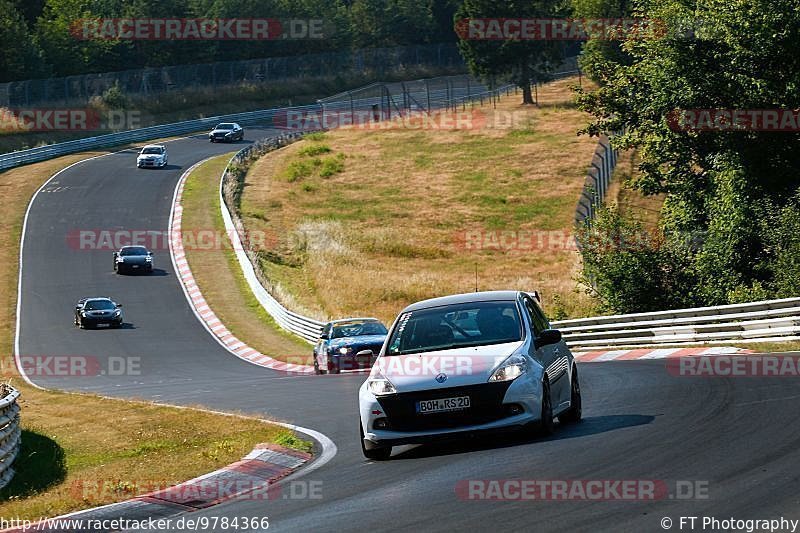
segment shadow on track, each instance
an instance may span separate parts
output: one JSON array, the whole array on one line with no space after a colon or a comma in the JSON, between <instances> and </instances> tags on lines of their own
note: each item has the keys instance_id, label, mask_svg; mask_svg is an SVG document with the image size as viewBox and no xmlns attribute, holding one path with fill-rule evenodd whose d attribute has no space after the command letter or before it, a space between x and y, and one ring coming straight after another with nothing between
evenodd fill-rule
<instances>
[{"instance_id":1,"label":"shadow on track","mask_svg":"<svg viewBox=\"0 0 800 533\"><path fill-rule=\"evenodd\" d=\"M547 438L531 438L522 433L508 433L488 434L451 441L422 445L392 457L392 460L403 459L414 459L429 457L449 455L517 446L538 442L554 441L587 436L651 423L656 417L649 415L608 415L604 416L585 417L580 423L567 425L557 423L556 432Z\"/></svg>"}]
</instances>

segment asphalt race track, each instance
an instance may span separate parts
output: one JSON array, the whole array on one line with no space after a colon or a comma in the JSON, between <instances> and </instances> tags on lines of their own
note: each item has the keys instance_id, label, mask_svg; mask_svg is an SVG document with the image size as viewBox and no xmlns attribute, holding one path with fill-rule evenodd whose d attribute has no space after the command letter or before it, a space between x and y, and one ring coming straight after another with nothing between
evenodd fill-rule
<instances>
[{"instance_id":1,"label":"asphalt race track","mask_svg":"<svg viewBox=\"0 0 800 533\"><path fill-rule=\"evenodd\" d=\"M136 170L134 151L122 152L82 163L61 174L35 198L29 215L24 245L19 350L21 355L91 355L106 369L109 359L140 357L140 374L81 377L30 376L40 386L186 405L202 405L211 409L255 413L319 430L335 442L339 451L332 461L304 477L322 484L322 498L231 502L193 515L268 516L272 531L440 531L493 529L503 531L662 531L661 518L670 516L677 531L679 516L710 516L741 519L800 518L800 432L797 426L798 380L790 378L701 379L672 377L662 361L591 363L579 365L584 397L584 423L558 429L554 437L541 441L502 436L459 444L398 449L390 462L366 462L360 453L357 425L357 391L363 375L299 376L282 374L245 363L225 351L200 324L186 302L166 249L156 249L155 276L115 276L110 250L79 250L67 236L78 230L166 230L174 188L180 174L199 160L237 148L229 145L210 144L203 135L168 143L170 167L158 170ZM593 480L663 480L671 494L656 501L467 501L456 496L457 482L470 479ZM72 308L78 297L108 295L123 304L127 325L121 330L80 331L72 326ZM707 499L678 499L676 483L680 481L707 488ZM267 134L250 129L248 139Z\"/></svg>"}]
</instances>

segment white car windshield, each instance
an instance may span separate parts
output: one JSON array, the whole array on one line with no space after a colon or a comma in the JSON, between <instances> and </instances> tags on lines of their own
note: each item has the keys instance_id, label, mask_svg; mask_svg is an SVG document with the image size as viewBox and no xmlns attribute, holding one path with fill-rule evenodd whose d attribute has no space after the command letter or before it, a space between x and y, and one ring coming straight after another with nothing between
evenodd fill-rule
<instances>
[{"instance_id":1,"label":"white car windshield","mask_svg":"<svg viewBox=\"0 0 800 533\"><path fill-rule=\"evenodd\" d=\"M150 148L145 148L142 150L142 154L146 154L150 155L151 154L158 155L162 154L162 149L157 147L148 147Z\"/></svg>"},{"instance_id":2,"label":"white car windshield","mask_svg":"<svg viewBox=\"0 0 800 533\"><path fill-rule=\"evenodd\" d=\"M388 346L387 355L397 355L447 349L479 346L518 341L522 339L521 322L515 301L486 301L465 303L419 310L402 314L394 329Z\"/></svg>"},{"instance_id":3,"label":"white car windshield","mask_svg":"<svg viewBox=\"0 0 800 533\"><path fill-rule=\"evenodd\" d=\"M234 125L232 124L220 124L214 129L221 130L230 130L234 129Z\"/></svg>"}]
</instances>

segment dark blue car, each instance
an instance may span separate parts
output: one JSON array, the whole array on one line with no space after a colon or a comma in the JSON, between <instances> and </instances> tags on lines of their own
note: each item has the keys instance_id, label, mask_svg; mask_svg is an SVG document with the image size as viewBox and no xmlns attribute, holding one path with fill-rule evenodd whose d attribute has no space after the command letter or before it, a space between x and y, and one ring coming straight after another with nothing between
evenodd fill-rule
<instances>
[{"instance_id":1,"label":"dark blue car","mask_svg":"<svg viewBox=\"0 0 800 533\"><path fill-rule=\"evenodd\" d=\"M336 374L343 370L351 370L365 368L371 368L381 349L387 334L387 329L379 320L372 318L352 318L329 322L323 328L321 337L314 348L314 367L316 375L327 373Z\"/></svg>"}]
</instances>

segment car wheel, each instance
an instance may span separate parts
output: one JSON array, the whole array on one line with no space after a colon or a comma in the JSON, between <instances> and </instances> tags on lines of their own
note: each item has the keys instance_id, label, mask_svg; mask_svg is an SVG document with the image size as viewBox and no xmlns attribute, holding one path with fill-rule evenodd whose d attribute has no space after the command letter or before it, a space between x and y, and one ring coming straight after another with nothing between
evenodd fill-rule
<instances>
[{"instance_id":1,"label":"car wheel","mask_svg":"<svg viewBox=\"0 0 800 533\"><path fill-rule=\"evenodd\" d=\"M339 374L341 371L340 364L337 360L333 359L329 359L328 362L328 372L331 374Z\"/></svg>"},{"instance_id":2,"label":"car wheel","mask_svg":"<svg viewBox=\"0 0 800 533\"><path fill-rule=\"evenodd\" d=\"M322 371L320 369L319 364L316 358L316 355L314 355L314 371L315 375L321 375L322 373Z\"/></svg>"},{"instance_id":3,"label":"car wheel","mask_svg":"<svg viewBox=\"0 0 800 533\"><path fill-rule=\"evenodd\" d=\"M577 372L575 369L573 372L571 388L571 404L569 409L564 413L559 416L559 421L563 423L576 423L581 421L582 417L582 399Z\"/></svg>"},{"instance_id":4,"label":"car wheel","mask_svg":"<svg viewBox=\"0 0 800 533\"><path fill-rule=\"evenodd\" d=\"M115 329L120 329L122 326L122 322L115 322L111 324L111 327Z\"/></svg>"},{"instance_id":5,"label":"car wheel","mask_svg":"<svg viewBox=\"0 0 800 533\"><path fill-rule=\"evenodd\" d=\"M550 391L549 381L545 380L543 383L543 387L541 419L539 427L539 433L543 436L548 436L553 434L555 429L554 425L554 421Z\"/></svg>"},{"instance_id":6,"label":"car wheel","mask_svg":"<svg viewBox=\"0 0 800 533\"><path fill-rule=\"evenodd\" d=\"M359 420L360 439L362 452L365 457L366 458L371 460L382 461L389 459L392 451L392 446L382 447L378 447L369 449L365 446L363 429L361 425L361 421Z\"/></svg>"},{"instance_id":7,"label":"car wheel","mask_svg":"<svg viewBox=\"0 0 800 533\"><path fill-rule=\"evenodd\" d=\"M73 323L75 327L80 327L78 316L76 315L74 318Z\"/></svg>"}]
</instances>

